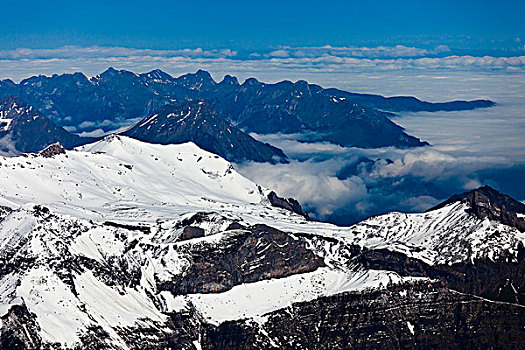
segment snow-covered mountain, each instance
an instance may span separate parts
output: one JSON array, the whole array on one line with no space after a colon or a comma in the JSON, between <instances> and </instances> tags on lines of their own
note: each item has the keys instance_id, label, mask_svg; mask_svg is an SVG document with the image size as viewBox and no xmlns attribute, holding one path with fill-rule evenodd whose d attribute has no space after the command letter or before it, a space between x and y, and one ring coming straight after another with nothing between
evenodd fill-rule
<instances>
[{"instance_id":1,"label":"snow-covered mountain","mask_svg":"<svg viewBox=\"0 0 525 350\"><path fill-rule=\"evenodd\" d=\"M308 220L300 214L272 205L274 194L238 174L229 162L190 143L175 145L150 144L122 136L114 136L62 153L57 145L52 151L0 160L0 348L154 348L195 349L236 348L252 349L287 348L393 348L406 347L475 348L520 347L523 343L525 320L524 295L525 235L515 227L471 213L469 202L458 199L430 212L418 214L390 213L346 228Z\"/></svg>"}]
</instances>

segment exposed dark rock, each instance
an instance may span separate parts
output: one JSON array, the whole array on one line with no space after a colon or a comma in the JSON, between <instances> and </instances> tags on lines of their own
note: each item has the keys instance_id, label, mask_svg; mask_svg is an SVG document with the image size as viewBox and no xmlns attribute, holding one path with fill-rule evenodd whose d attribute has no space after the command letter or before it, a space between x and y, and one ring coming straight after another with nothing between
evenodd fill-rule
<instances>
[{"instance_id":1,"label":"exposed dark rock","mask_svg":"<svg viewBox=\"0 0 525 350\"><path fill-rule=\"evenodd\" d=\"M122 228L128 230L133 230L140 231L144 233L150 233L150 227L146 226L136 225L132 225L119 223L108 221L104 221L104 225L110 226L118 228Z\"/></svg>"},{"instance_id":2,"label":"exposed dark rock","mask_svg":"<svg viewBox=\"0 0 525 350\"><path fill-rule=\"evenodd\" d=\"M96 350L111 349L117 349L117 347L110 344L109 339L110 341L110 336L102 327L98 326L90 326L85 333L80 334L81 344L89 344L90 349Z\"/></svg>"},{"instance_id":3,"label":"exposed dark rock","mask_svg":"<svg viewBox=\"0 0 525 350\"><path fill-rule=\"evenodd\" d=\"M458 349L522 348L525 337L525 308L511 304L498 304L472 296L460 294L443 287L440 283L425 283L402 286L391 286L387 290L371 291L363 293L345 293L294 304L290 307L266 315L268 321L262 325L248 321L238 321L226 322L218 326L206 326L201 342L204 349L228 348L245 349L258 349L265 348L288 349L304 348L311 349L413 349L421 348Z\"/></svg>"},{"instance_id":4,"label":"exposed dark rock","mask_svg":"<svg viewBox=\"0 0 525 350\"><path fill-rule=\"evenodd\" d=\"M209 220L210 216L215 215L215 213L211 212L198 212L190 217L182 220L180 223L177 223L176 227L182 228L183 227L201 223Z\"/></svg>"},{"instance_id":5,"label":"exposed dark rock","mask_svg":"<svg viewBox=\"0 0 525 350\"><path fill-rule=\"evenodd\" d=\"M41 329L36 322L34 315L31 315L25 305L16 305L11 307L8 313L0 319L2 326L0 329L0 349L41 349L41 339L37 332Z\"/></svg>"},{"instance_id":6,"label":"exposed dark rock","mask_svg":"<svg viewBox=\"0 0 525 350\"><path fill-rule=\"evenodd\" d=\"M452 289L462 292L480 296L491 300L500 301L525 305L525 258L525 249L520 246L516 262L510 257L502 257L495 261L486 259L449 265L445 264L429 265L417 259L408 257L404 254L383 249L377 250L366 250L361 253L356 260L365 268L378 269L386 269L394 271L406 276L418 276L441 280Z\"/></svg>"},{"instance_id":7,"label":"exposed dark rock","mask_svg":"<svg viewBox=\"0 0 525 350\"><path fill-rule=\"evenodd\" d=\"M186 240L195 238L204 237L205 233L204 229L197 227L190 226L186 226L183 230L181 237L181 240Z\"/></svg>"},{"instance_id":8,"label":"exposed dark rock","mask_svg":"<svg viewBox=\"0 0 525 350\"><path fill-rule=\"evenodd\" d=\"M58 142L53 144L52 144L47 147L38 153L38 155L39 155L46 158L50 158L56 155L63 154L67 153L66 152L65 148Z\"/></svg>"},{"instance_id":9,"label":"exposed dark rock","mask_svg":"<svg viewBox=\"0 0 525 350\"><path fill-rule=\"evenodd\" d=\"M469 204L471 213L482 219L486 218L497 221L509 226L515 227L525 233L525 217L518 217L518 214L525 214L525 204L519 202L508 196L497 191L489 186L485 186L465 193L452 196L446 201L426 211L436 210L443 207L451 203L461 201Z\"/></svg>"},{"instance_id":10,"label":"exposed dark rock","mask_svg":"<svg viewBox=\"0 0 525 350\"><path fill-rule=\"evenodd\" d=\"M299 202L293 198L284 198L280 197L272 190L268 195L268 199L273 206L285 209L300 215L308 219L308 214L302 211L302 208Z\"/></svg>"},{"instance_id":11,"label":"exposed dark rock","mask_svg":"<svg viewBox=\"0 0 525 350\"><path fill-rule=\"evenodd\" d=\"M226 229L226 231L233 230L246 230L247 228L238 222L232 222Z\"/></svg>"},{"instance_id":12,"label":"exposed dark rock","mask_svg":"<svg viewBox=\"0 0 525 350\"><path fill-rule=\"evenodd\" d=\"M186 254L191 263L184 273L175 277L172 281L160 284L159 290L170 290L173 294L203 293L222 292L230 289L234 286L243 283L254 282L266 279L285 277L293 274L313 271L320 267L325 265L322 259L309 250L304 241L295 239L286 233L264 225L256 225L243 232L235 231L229 231L230 236L221 240L220 244L203 242L198 244L185 245L179 248L181 253Z\"/></svg>"},{"instance_id":13,"label":"exposed dark rock","mask_svg":"<svg viewBox=\"0 0 525 350\"><path fill-rule=\"evenodd\" d=\"M9 207L5 206L0 206L0 222L8 215L14 210Z\"/></svg>"}]
</instances>

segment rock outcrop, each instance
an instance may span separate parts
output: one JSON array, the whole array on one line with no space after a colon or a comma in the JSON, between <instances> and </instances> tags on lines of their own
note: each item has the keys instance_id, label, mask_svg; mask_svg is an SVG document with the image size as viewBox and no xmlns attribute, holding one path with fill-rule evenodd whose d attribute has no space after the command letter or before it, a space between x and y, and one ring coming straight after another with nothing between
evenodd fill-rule
<instances>
[{"instance_id":1,"label":"rock outcrop","mask_svg":"<svg viewBox=\"0 0 525 350\"><path fill-rule=\"evenodd\" d=\"M454 195L446 201L428 210L429 211L441 208L451 203L461 201L469 204L471 212L479 218L482 219L486 218L497 221L510 226L518 228L521 232L525 232L525 204L519 202L495 190L489 186L485 186L462 194Z\"/></svg>"},{"instance_id":2,"label":"rock outcrop","mask_svg":"<svg viewBox=\"0 0 525 350\"><path fill-rule=\"evenodd\" d=\"M293 198L287 198L279 197L273 190L268 194L268 198L271 204L276 207L285 209L297 214L303 216L308 219L309 218L307 213L303 212L302 208L299 202Z\"/></svg>"}]
</instances>

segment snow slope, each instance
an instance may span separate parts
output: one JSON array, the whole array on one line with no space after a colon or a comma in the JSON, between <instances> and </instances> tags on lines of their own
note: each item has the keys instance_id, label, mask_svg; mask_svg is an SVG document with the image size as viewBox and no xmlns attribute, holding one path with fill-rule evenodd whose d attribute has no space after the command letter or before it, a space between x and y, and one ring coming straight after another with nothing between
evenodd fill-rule
<instances>
[{"instance_id":1,"label":"snow slope","mask_svg":"<svg viewBox=\"0 0 525 350\"><path fill-rule=\"evenodd\" d=\"M297 302L350 291L360 291L417 281L412 277L402 277L391 271L361 269L349 265L345 251L352 245L368 248L383 248L401 252L431 264L460 262L482 257L496 258L505 252L516 254L517 246L525 241L525 236L515 229L498 223L479 219L467 213L464 203L455 203L435 211L421 214L392 213L370 219L350 227L338 227L330 224L306 221L302 216L271 206L266 197L269 191L239 175L227 161L190 143L175 145L155 145L120 136L111 136L101 141L49 158L31 154L13 158L0 158L0 204L11 208L0 222L0 255L13 263L15 267L0 276L0 317L5 316L13 305L25 305L36 317L42 340L51 344L57 342L69 347L80 344L92 327L101 327L108 336L104 341L108 347L125 348L125 335L146 327L156 334L170 333L167 314L193 307L210 323L217 324L229 320L252 318L264 323L264 315ZM184 275L192 261L186 253L190 247L198 247L204 242L221 246L234 231L224 231L234 221L246 226L265 224L289 233L294 239L304 239L312 251L323 258L326 266L310 272L240 284L222 293L174 295L168 290L160 290L158 285ZM181 241L182 223L199 213L203 219L191 225L204 229L205 236Z\"/></svg>"},{"instance_id":2,"label":"snow slope","mask_svg":"<svg viewBox=\"0 0 525 350\"><path fill-rule=\"evenodd\" d=\"M348 228L317 222L308 222L302 217L270 205L266 197L268 191L238 174L228 162L217 156L202 150L192 143L173 145L155 145L120 136L111 136L103 140L51 158L43 158L32 154L26 157L0 158L0 204L14 208L28 204L39 204L50 208L53 212L96 221L104 220L150 225L159 221L168 222L200 212L218 212L221 216L249 224L264 223L288 232L306 232L338 238L343 242L369 247L387 247L422 259L429 263L462 261L470 258L495 255L504 250L515 250L518 243L525 240L524 234L499 223L480 220L466 213L464 205L454 204L432 212L417 214L392 213L372 218Z\"/></svg>"}]
</instances>

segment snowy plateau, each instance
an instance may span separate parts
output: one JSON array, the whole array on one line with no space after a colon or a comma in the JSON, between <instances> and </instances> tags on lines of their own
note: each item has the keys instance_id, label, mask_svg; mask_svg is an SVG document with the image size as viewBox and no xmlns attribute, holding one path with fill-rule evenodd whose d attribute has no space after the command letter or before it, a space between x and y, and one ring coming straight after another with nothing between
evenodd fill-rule
<instances>
[{"instance_id":1,"label":"snowy plateau","mask_svg":"<svg viewBox=\"0 0 525 350\"><path fill-rule=\"evenodd\" d=\"M496 220L474 216L467 202L457 201L423 214L390 213L347 227L311 221L298 214L273 206L268 198L270 191L239 175L229 162L190 143L158 146L122 136L110 136L100 141L57 154L26 154L0 160L0 348L12 349L216 349L451 348L525 348L524 231Z\"/></svg>"}]
</instances>

